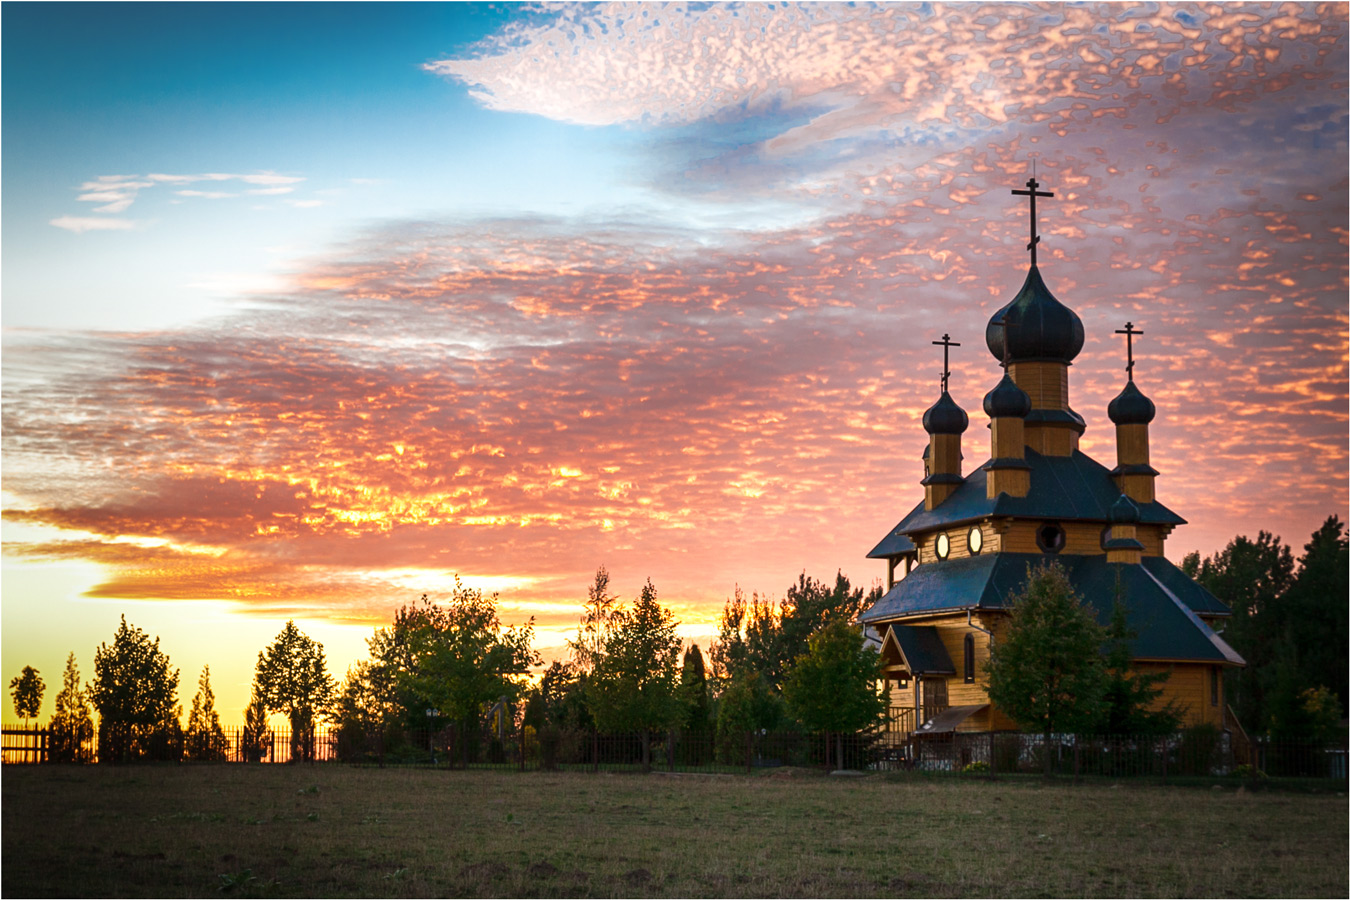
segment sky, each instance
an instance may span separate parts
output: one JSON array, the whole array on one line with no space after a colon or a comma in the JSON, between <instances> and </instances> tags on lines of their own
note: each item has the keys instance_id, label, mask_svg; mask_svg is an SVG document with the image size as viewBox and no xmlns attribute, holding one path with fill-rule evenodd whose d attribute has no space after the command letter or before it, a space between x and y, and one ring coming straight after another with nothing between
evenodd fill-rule
<instances>
[{"instance_id":1,"label":"sky","mask_svg":"<svg viewBox=\"0 0 1350 900\"><path fill-rule=\"evenodd\" d=\"M599 565L626 602L650 579L689 639L707 646L723 602L738 588L779 599L800 574L872 586L885 566L864 556L922 497L923 410L937 398L943 333L953 339L951 394L973 417L963 445L968 469L988 456L981 399L1001 373L981 340L987 319L1019 289L1027 269L1027 207L1010 193L1035 173L1041 183L1039 267L1054 294L1082 317L1087 343L1070 371L1070 403L1088 422L1081 449L1111 467L1116 449L1105 406L1124 384L1123 325L1137 326L1135 380L1159 407L1150 435L1160 500L1188 520L1167 541L1172 560L1266 529L1299 551L1315 527L1347 510L1347 7L1342 4L585 4L3 4L2 21L3 552L3 678L33 664L47 682L47 716L71 651L85 679L121 616L159 639L177 668L185 710L207 664L225 725L239 725L257 655L291 618L324 645L339 678L397 606L465 584L497 595L504 623L535 622L536 647L557 656Z\"/></svg>"}]
</instances>

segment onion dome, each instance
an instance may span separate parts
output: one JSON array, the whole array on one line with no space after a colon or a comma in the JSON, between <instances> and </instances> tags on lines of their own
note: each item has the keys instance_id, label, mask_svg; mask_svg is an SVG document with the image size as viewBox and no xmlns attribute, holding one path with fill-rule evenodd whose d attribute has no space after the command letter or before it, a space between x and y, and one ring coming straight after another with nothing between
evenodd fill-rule
<instances>
[{"instance_id":1,"label":"onion dome","mask_svg":"<svg viewBox=\"0 0 1350 900\"><path fill-rule=\"evenodd\" d=\"M1031 399L1006 372L995 388L985 395L983 402L983 410L990 418L1001 418L1008 417L1023 418L1031 411Z\"/></svg>"},{"instance_id":2,"label":"onion dome","mask_svg":"<svg viewBox=\"0 0 1350 900\"><path fill-rule=\"evenodd\" d=\"M923 427L930 435L939 434L958 435L964 432L968 426L968 415L954 401L945 389L938 401L926 411L923 417Z\"/></svg>"},{"instance_id":3,"label":"onion dome","mask_svg":"<svg viewBox=\"0 0 1350 900\"><path fill-rule=\"evenodd\" d=\"M1131 379L1119 395L1108 404L1108 416L1115 425L1137 424L1146 424L1152 421L1156 413L1155 405L1136 386Z\"/></svg>"},{"instance_id":4,"label":"onion dome","mask_svg":"<svg viewBox=\"0 0 1350 900\"><path fill-rule=\"evenodd\" d=\"M1130 498L1122 493L1109 511L1110 520L1112 524L1136 524L1139 520L1140 514L1138 508Z\"/></svg>"},{"instance_id":5,"label":"onion dome","mask_svg":"<svg viewBox=\"0 0 1350 900\"><path fill-rule=\"evenodd\" d=\"M986 329L986 344L991 353L1002 363L1007 341L1007 362L1051 361L1068 364L1079 354L1085 341L1081 319L1052 295L1042 279L1037 267L1033 264L1021 289L1014 299L993 315Z\"/></svg>"}]
</instances>

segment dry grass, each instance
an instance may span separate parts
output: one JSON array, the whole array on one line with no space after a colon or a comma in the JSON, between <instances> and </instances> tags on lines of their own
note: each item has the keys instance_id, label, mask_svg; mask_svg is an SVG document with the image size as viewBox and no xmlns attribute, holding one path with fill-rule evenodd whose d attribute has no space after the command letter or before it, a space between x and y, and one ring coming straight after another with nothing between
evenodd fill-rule
<instances>
[{"instance_id":1,"label":"dry grass","mask_svg":"<svg viewBox=\"0 0 1350 900\"><path fill-rule=\"evenodd\" d=\"M911 778L830 778L799 772L789 777L544 774L232 765L119 768L5 767L3 774L3 895L10 896L1294 896L1347 897L1347 803L1343 794L1316 796L1133 786L1083 786Z\"/></svg>"}]
</instances>

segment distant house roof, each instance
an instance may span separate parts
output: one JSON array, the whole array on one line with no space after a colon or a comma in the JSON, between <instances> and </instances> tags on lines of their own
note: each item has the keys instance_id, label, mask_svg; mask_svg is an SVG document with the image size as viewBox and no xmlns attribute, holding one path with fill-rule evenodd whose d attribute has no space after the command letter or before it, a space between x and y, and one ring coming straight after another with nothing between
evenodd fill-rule
<instances>
[{"instance_id":1,"label":"distant house roof","mask_svg":"<svg viewBox=\"0 0 1350 900\"><path fill-rule=\"evenodd\" d=\"M1010 597L1020 591L1031 567L1053 560L1063 566L1074 586L1104 626L1109 622L1118 582L1127 611L1128 625L1136 634L1131 653L1141 659L1192 660L1244 665L1242 658L1196 615L1223 615L1229 609L1162 557L1147 557L1142 564L1109 563L1104 555L1085 556L999 553L919 565L860 617L864 623L896 622L910 616L949 610L1008 609Z\"/></svg>"},{"instance_id":2,"label":"distant house roof","mask_svg":"<svg viewBox=\"0 0 1350 900\"><path fill-rule=\"evenodd\" d=\"M867 555L872 558L892 556L905 551L886 552L899 545L893 538L993 516L1065 520L1111 521L1109 511L1121 493L1109 470L1078 450L1068 457L1046 456L1027 447L1025 460L1030 467L1030 490L1026 497L1013 497L1001 492L994 500L987 497L987 472L983 465L971 472L949 497L931 511L925 510L922 501ZM1185 524L1185 520L1158 501L1138 504L1141 524Z\"/></svg>"}]
</instances>

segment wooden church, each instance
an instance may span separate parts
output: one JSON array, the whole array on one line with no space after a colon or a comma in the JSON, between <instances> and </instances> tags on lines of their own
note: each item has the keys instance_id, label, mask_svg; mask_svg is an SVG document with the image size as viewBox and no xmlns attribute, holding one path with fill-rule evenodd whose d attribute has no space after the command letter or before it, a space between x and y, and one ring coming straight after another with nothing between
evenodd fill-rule
<instances>
[{"instance_id":1,"label":"wooden church","mask_svg":"<svg viewBox=\"0 0 1350 900\"><path fill-rule=\"evenodd\" d=\"M1165 558L1165 539L1185 521L1155 497L1156 470L1150 466L1148 431L1156 408L1133 381L1132 339L1141 333L1126 323L1127 379L1106 412L1116 428L1116 465L1111 469L1078 450L1086 422L1069 404L1069 368L1085 342L1081 319L1052 295L1036 264L1036 197L1051 197L1033 177L1019 194L1030 198L1031 266L1020 292L989 319L985 344L1004 369L1002 379L982 398L990 435L988 448L962 445L970 420L948 391L947 352L955 344L943 335L944 369L939 399L922 416L929 443L924 454L924 498L867 555L886 562L886 593L860 617L879 636L891 701L893 730L901 733L1016 729L1015 723L989 703L984 665L1009 623L1009 596L1021 592L1030 568L1050 559L1059 563L1104 627L1109 621L1118 584L1122 588L1137 669L1169 672L1161 702L1174 699L1184 711L1186 724L1226 725L1223 682L1225 670L1245 662L1216 632L1231 610ZM965 473L963 449L988 454L987 460Z\"/></svg>"}]
</instances>

